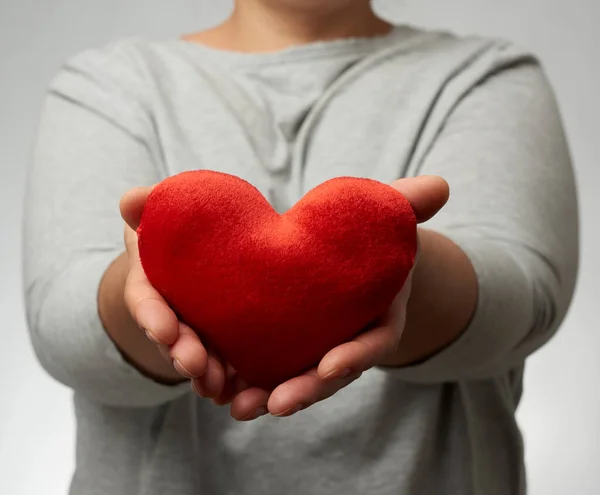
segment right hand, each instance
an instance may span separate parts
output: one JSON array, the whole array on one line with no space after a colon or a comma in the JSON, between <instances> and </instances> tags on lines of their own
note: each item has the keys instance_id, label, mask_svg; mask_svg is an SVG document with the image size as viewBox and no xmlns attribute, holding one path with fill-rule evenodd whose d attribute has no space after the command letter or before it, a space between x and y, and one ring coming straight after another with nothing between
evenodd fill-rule
<instances>
[{"instance_id":1,"label":"right hand","mask_svg":"<svg viewBox=\"0 0 600 495\"><path fill-rule=\"evenodd\" d=\"M172 364L174 382L178 376L192 380L194 390L200 395L223 402L225 394L232 394L234 385L240 389L240 383L232 384L235 375L214 353L208 352L195 332L188 326L179 320L163 298L149 282L142 267L138 249L138 239L136 231L139 225L145 202L152 188L146 187L129 190L123 197L120 203L121 214L125 222L124 237L129 265L129 272L125 286L124 299L129 312L138 325L145 331L147 336L156 346L168 363Z\"/></svg>"}]
</instances>

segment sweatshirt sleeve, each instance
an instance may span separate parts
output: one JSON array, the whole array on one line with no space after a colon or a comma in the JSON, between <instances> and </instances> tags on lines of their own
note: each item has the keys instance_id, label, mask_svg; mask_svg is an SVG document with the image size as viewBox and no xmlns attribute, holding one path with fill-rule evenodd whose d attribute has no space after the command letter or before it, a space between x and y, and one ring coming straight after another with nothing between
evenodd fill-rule
<instances>
[{"instance_id":1,"label":"sweatshirt sleeve","mask_svg":"<svg viewBox=\"0 0 600 495\"><path fill-rule=\"evenodd\" d=\"M30 339L40 363L50 375L79 394L100 403L128 407L154 406L171 400L189 391L189 385L164 386L143 375L125 360L105 331L98 315L97 297L100 281L106 269L123 250L123 223L119 211L119 199L128 188L153 184L162 178L153 148L151 120L143 106L143 87L116 47L109 53L102 51L84 53L69 61L52 81L44 106L29 173L25 204L24 231L24 269L25 299ZM137 87L136 94L130 94L126 88Z\"/></svg>"},{"instance_id":2,"label":"sweatshirt sleeve","mask_svg":"<svg viewBox=\"0 0 600 495\"><path fill-rule=\"evenodd\" d=\"M423 227L440 232L456 243L470 258L478 279L478 302L472 321L458 339L436 355L420 363L392 371L404 380L425 383L468 380L497 376L523 364L526 358L549 340L563 321L573 295L578 269L578 213L575 180L568 147L555 97L540 65L530 60L494 72L464 96L449 114L434 144L421 162L419 174L443 176L449 183L452 197L446 207Z\"/></svg>"}]
</instances>

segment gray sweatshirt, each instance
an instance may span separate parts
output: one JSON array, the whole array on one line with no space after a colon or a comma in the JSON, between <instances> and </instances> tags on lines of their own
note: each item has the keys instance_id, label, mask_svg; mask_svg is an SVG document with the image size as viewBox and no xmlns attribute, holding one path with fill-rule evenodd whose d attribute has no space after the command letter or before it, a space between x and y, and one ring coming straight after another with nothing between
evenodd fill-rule
<instances>
[{"instance_id":1,"label":"gray sweatshirt","mask_svg":"<svg viewBox=\"0 0 600 495\"><path fill-rule=\"evenodd\" d=\"M220 51L174 39L159 42L134 38L78 54L67 61L50 84L30 172L25 217L25 285L30 337L41 364L54 378L73 389L77 424L76 467L71 487L71 495L508 495L525 493L522 439L515 419L525 358L549 340L563 320L573 293L578 264L577 201L569 153L554 95L536 59L527 51L506 42L398 27L389 35L368 39L351 39L297 46L277 53L247 54ZM123 249L119 199L128 188L152 184L180 171L205 168L231 173L253 183L281 213L321 182L339 175L369 177L387 183L401 177L436 173L451 185L451 200L441 213L424 225L453 239L469 256L477 272L479 295L476 312L466 331L451 345L428 360L400 369L372 369L337 395L290 418L263 417L247 424L231 420L228 409L192 395L189 385L167 386L154 382L126 362L103 329L97 310L97 290L104 271Z\"/></svg>"}]
</instances>

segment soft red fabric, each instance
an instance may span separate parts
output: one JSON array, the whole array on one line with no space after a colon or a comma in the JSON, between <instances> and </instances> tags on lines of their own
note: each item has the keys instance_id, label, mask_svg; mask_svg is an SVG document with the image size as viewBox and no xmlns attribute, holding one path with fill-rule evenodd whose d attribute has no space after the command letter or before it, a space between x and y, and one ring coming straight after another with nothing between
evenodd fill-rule
<instances>
[{"instance_id":1,"label":"soft red fabric","mask_svg":"<svg viewBox=\"0 0 600 495\"><path fill-rule=\"evenodd\" d=\"M310 191L290 211L279 215L256 188L238 177L211 171L191 171L172 176L156 186L147 200L138 231L141 261L148 278L182 320L188 324L252 385L271 388L313 366L332 348L349 340L385 312L403 285L414 262L416 250L416 220L409 202L392 187L369 179L349 178L332 179Z\"/></svg>"}]
</instances>

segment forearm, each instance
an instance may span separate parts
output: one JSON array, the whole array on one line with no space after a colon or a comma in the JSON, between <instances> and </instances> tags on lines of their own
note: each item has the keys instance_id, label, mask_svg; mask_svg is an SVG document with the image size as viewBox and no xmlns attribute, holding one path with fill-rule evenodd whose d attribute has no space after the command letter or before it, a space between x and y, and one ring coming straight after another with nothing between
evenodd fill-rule
<instances>
[{"instance_id":1,"label":"forearm","mask_svg":"<svg viewBox=\"0 0 600 495\"><path fill-rule=\"evenodd\" d=\"M448 238L431 230L420 229L420 257L413 274L412 289L407 309L407 319L404 332L397 353L385 364L391 366L404 366L418 362L435 354L456 340L466 328L475 310L477 299L477 278L471 262L462 250Z\"/></svg>"},{"instance_id":2,"label":"forearm","mask_svg":"<svg viewBox=\"0 0 600 495\"><path fill-rule=\"evenodd\" d=\"M117 346L124 357L134 366L144 374L161 383L168 384L175 384L183 381L182 377L160 353L157 346L149 340L131 316L125 304L124 293L129 267L127 256L124 252L112 263L105 273L100 286L98 297L98 307L101 320L107 333Z\"/></svg>"}]
</instances>

